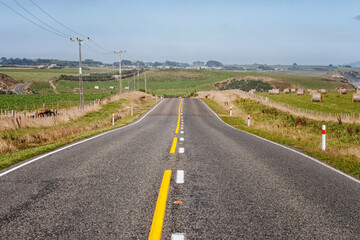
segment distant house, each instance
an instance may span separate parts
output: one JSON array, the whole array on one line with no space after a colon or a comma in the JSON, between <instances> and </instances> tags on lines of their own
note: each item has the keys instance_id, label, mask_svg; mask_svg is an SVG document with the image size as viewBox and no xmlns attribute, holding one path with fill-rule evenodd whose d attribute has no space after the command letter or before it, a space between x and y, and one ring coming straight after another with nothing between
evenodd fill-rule
<instances>
[{"instance_id":1,"label":"distant house","mask_svg":"<svg viewBox=\"0 0 360 240\"><path fill-rule=\"evenodd\" d=\"M116 88L114 86L110 86L110 87L108 88L112 90Z\"/></svg>"}]
</instances>

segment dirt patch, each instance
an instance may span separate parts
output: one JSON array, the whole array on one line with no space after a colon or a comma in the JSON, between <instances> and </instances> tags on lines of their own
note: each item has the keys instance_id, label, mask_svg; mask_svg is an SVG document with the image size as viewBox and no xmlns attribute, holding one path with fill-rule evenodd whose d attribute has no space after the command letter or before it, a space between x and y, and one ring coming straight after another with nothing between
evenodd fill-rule
<instances>
[{"instance_id":1,"label":"dirt patch","mask_svg":"<svg viewBox=\"0 0 360 240\"><path fill-rule=\"evenodd\" d=\"M11 77L5 74L1 73L0 74L0 87L3 89L0 91L6 92L10 90L8 89L12 89L15 85L19 83L19 82L14 79Z\"/></svg>"},{"instance_id":2,"label":"dirt patch","mask_svg":"<svg viewBox=\"0 0 360 240\"><path fill-rule=\"evenodd\" d=\"M55 85L53 83L54 80L56 80L56 78L51 78L49 81L50 86L52 87L55 94L59 94L57 90Z\"/></svg>"}]
</instances>

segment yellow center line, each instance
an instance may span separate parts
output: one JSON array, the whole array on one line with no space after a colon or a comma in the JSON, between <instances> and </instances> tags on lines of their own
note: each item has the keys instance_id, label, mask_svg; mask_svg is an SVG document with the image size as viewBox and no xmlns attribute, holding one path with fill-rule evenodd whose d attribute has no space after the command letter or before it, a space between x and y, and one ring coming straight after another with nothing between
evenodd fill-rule
<instances>
[{"instance_id":1,"label":"yellow center line","mask_svg":"<svg viewBox=\"0 0 360 240\"><path fill-rule=\"evenodd\" d=\"M178 138L176 137L174 137L171 149L170 148L170 153L175 153L176 148L177 144L177 142Z\"/></svg>"},{"instance_id":2,"label":"yellow center line","mask_svg":"<svg viewBox=\"0 0 360 240\"><path fill-rule=\"evenodd\" d=\"M165 214L168 191L169 186L171 177L171 170L165 170L162 181L160 189L156 206L155 210L152 224L148 240L160 240L162 231L163 222Z\"/></svg>"},{"instance_id":3,"label":"yellow center line","mask_svg":"<svg viewBox=\"0 0 360 240\"><path fill-rule=\"evenodd\" d=\"M179 106L178 115L178 120L176 129L175 133L178 133L179 129L181 114L181 108L182 100L184 99L181 98Z\"/></svg>"}]
</instances>

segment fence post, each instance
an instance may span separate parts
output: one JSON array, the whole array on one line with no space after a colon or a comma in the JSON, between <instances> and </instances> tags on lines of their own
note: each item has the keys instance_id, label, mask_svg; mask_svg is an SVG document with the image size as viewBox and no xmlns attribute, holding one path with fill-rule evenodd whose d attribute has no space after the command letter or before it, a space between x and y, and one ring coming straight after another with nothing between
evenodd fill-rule
<instances>
[{"instance_id":1,"label":"fence post","mask_svg":"<svg viewBox=\"0 0 360 240\"><path fill-rule=\"evenodd\" d=\"M325 151L326 149L326 125L322 125L322 150Z\"/></svg>"}]
</instances>

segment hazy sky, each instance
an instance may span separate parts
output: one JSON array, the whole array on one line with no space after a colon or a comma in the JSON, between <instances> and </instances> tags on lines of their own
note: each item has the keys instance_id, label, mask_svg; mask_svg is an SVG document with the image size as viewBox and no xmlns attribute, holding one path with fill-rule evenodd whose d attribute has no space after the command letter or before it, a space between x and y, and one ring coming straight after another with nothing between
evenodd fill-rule
<instances>
[{"instance_id":1,"label":"hazy sky","mask_svg":"<svg viewBox=\"0 0 360 240\"><path fill-rule=\"evenodd\" d=\"M360 60L360 21L356 19L360 12L360 0L240 0L236 1L226 0L181 0L154 1L126 0L32 0L53 17L73 30L88 36L104 48L110 50L125 50L129 53L124 57L131 60L158 61L172 60L191 63L196 60L217 60L229 64L259 63L274 64L291 64L295 62L299 64L342 64ZM0 56L10 57L43 58L51 58L77 60L78 56L77 46L69 41L69 37L60 37L44 30L26 20L9 9L0 2ZM63 32L76 38L78 36L60 25L46 15L29 0L15 0L38 18L58 31ZM117 61L117 57L113 54L94 53L84 47L82 57L111 63ZM0 0L33 21L41 24L12 0ZM85 44L99 52L105 51L90 42Z\"/></svg>"}]
</instances>

